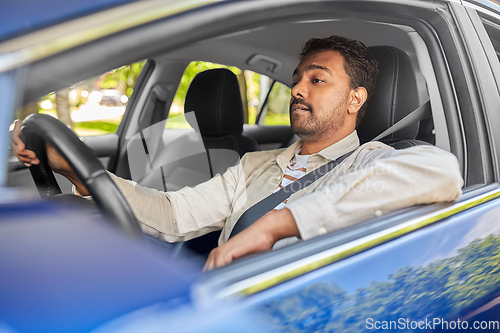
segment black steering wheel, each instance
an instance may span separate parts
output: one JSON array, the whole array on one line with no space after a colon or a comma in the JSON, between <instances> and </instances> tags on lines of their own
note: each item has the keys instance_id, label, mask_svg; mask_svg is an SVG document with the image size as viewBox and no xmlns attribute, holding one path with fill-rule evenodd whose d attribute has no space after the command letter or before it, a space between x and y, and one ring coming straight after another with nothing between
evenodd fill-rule
<instances>
[{"instance_id":1,"label":"black steering wheel","mask_svg":"<svg viewBox=\"0 0 500 333\"><path fill-rule=\"evenodd\" d=\"M91 150L68 128L61 122L51 116L40 114L32 114L24 120L21 129L21 138L25 144L27 149L34 151L40 161L39 165L34 165L29 168L42 199L53 195L62 193L60 189L48 162L45 146L45 142L49 142L67 162L91 194L102 213L124 233L135 238L143 238L141 229L128 203L116 185Z\"/></svg>"}]
</instances>

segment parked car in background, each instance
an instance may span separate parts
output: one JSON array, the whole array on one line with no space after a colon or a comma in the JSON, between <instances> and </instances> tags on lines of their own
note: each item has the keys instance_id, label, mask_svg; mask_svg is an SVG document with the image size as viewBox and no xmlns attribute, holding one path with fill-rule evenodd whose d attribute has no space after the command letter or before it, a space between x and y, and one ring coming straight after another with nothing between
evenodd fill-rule
<instances>
[{"instance_id":1,"label":"parked car in background","mask_svg":"<svg viewBox=\"0 0 500 333\"><path fill-rule=\"evenodd\" d=\"M289 332L399 330L447 331L456 327L498 332L499 328L500 172L500 109L500 5L487 0L397 0L165 1L56 1L46 4L24 0L2 5L0 40L0 142L0 331L154 331L205 332L278 331ZM287 105L282 92L290 86L301 46L309 37L324 37L336 34L361 40L373 51L381 64L381 77L371 106L357 133L366 143L428 101L432 114L381 140L399 149L427 143L451 152L458 158L465 182L462 197L454 202L413 207L388 214L378 213L370 220L349 228L274 251L243 258L226 267L202 274L202 260L215 244L217 233L182 244L167 244L142 236L129 206L102 168L153 188L173 190L211 178L215 167L206 159L207 137L196 128L176 128L168 114L185 69L194 61L205 61L259 74L271 82L254 125L241 124L242 134L254 139L262 150L286 147L296 140L288 125L266 125L266 103ZM8 153L9 128L19 109L51 93L142 59L147 59L116 133L76 138L42 116L30 124L30 130L55 146L90 185L97 205L68 196L48 196L59 191L70 192L71 187L57 176L58 185L49 175L37 178L38 192L29 170ZM224 148L234 153L225 166L235 163L241 155L237 148ZM187 149L194 136L200 139Z\"/></svg>"},{"instance_id":2,"label":"parked car in background","mask_svg":"<svg viewBox=\"0 0 500 333\"><path fill-rule=\"evenodd\" d=\"M98 92L102 95L100 99L99 104L105 106L120 106L127 102L128 98L122 93L118 90L114 89L102 89L102 90Z\"/></svg>"}]
</instances>

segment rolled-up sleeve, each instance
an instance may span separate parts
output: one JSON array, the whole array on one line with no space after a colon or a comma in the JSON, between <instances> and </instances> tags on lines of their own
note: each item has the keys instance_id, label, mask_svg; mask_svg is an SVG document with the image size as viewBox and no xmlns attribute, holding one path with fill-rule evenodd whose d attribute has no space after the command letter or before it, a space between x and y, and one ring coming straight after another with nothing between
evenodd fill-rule
<instances>
[{"instance_id":1,"label":"rolled-up sleeve","mask_svg":"<svg viewBox=\"0 0 500 333\"><path fill-rule=\"evenodd\" d=\"M357 163L358 157L348 172L332 181L326 181L314 192L289 203L286 207L292 212L302 238L305 240L338 230L372 218L377 217L395 210L419 204L452 201L458 198L462 192L463 181L457 159L454 155L433 146L419 146L401 150L369 151L363 155L361 163Z\"/></svg>"}]
</instances>

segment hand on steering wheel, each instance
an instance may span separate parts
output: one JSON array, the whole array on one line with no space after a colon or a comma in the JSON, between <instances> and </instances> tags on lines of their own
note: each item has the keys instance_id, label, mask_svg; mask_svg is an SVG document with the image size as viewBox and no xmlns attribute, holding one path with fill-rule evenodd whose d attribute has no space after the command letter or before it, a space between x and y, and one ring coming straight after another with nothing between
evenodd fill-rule
<instances>
[{"instance_id":1,"label":"hand on steering wheel","mask_svg":"<svg viewBox=\"0 0 500 333\"><path fill-rule=\"evenodd\" d=\"M54 166L55 170L68 178L76 176L75 182L80 181L94 199L97 205L106 216L123 232L134 237L142 237L142 231L130 207L122 194L91 150L69 129L62 123L51 116L40 114L34 114L26 117L20 129L22 140L16 140L14 132L12 142L13 148L20 161L31 165L30 171L42 197L53 195L61 192L50 167ZM21 152L20 156L16 152Z\"/></svg>"}]
</instances>

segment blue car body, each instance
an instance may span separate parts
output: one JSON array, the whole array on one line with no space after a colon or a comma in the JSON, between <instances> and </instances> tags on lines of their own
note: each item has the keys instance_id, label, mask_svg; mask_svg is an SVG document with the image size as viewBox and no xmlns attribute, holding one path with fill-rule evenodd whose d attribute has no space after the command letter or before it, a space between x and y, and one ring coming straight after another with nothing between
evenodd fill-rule
<instances>
[{"instance_id":1,"label":"blue car body","mask_svg":"<svg viewBox=\"0 0 500 333\"><path fill-rule=\"evenodd\" d=\"M113 227L97 220L82 218L78 208L27 202L11 202L1 206L2 221L1 225L2 271L0 293L2 297L0 329L7 332L81 332L93 330L102 325L108 323L99 329L103 331L162 331L166 328L181 332L218 331L229 331L256 332L266 328L255 322L255 316L239 308L216 303L202 311L194 307L191 297L190 286L199 276L199 268L194 264L180 263L172 258L172 253L154 249L117 234ZM125 314L131 317L114 322ZM79 221L74 224L67 221Z\"/></svg>"},{"instance_id":2,"label":"blue car body","mask_svg":"<svg viewBox=\"0 0 500 333\"><path fill-rule=\"evenodd\" d=\"M42 1L38 2L28 1L20 1L2 4L2 25L0 28L0 39L6 39L55 24L79 17L108 8L133 1L127 0L106 0L104 1L87 1L83 2L77 1Z\"/></svg>"},{"instance_id":3,"label":"blue car body","mask_svg":"<svg viewBox=\"0 0 500 333\"><path fill-rule=\"evenodd\" d=\"M22 192L5 187L0 189L0 332L45 332L116 331L241 332L272 331L285 332L444 331L453 330L499 332L500 326L500 187L498 183L497 134L486 131L485 138L491 145L486 149L482 141L462 133L463 141L476 142L477 164L487 164L486 155L494 157L487 181L473 181L456 202L405 209L317 239L242 260L211 273L200 273L201 262L179 261L169 249L156 248L123 236L102 218L84 215L78 207L67 204L42 202L25 198ZM2 5L2 24L0 28L0 40L6 40L132 1L103 1L30 3L23 1ZM17 63L6 53L0 57L0 128L8 128L19 100L20 84L25 78L28 60ZM445 1L454 10L453 15L443 14L443 23L454 15L464 22L468 11L477 10L498 19L500 6L488 1L461 2ZM0 135L0 177L1 185L7 184L9 134L5 129ZM497 84L488 88L496 100L500 99L500 71L489 75ZM194 14L207 8L223 8L226 4L200 3L185 11ZM469 116L497 127L495 115L485 112ZM499 68L500 64L470 64L475 67ZM245 2L229 1L227 6L245 6ZM34 57L34 63L55 54ZM486 49L483 56L491 60L491 50ZM468 23L468 29L476 23L474 16ZM485 110L492 101L482 100ZM471 35L463 39L471 43Z\"/></svg>"}]
</instances>

